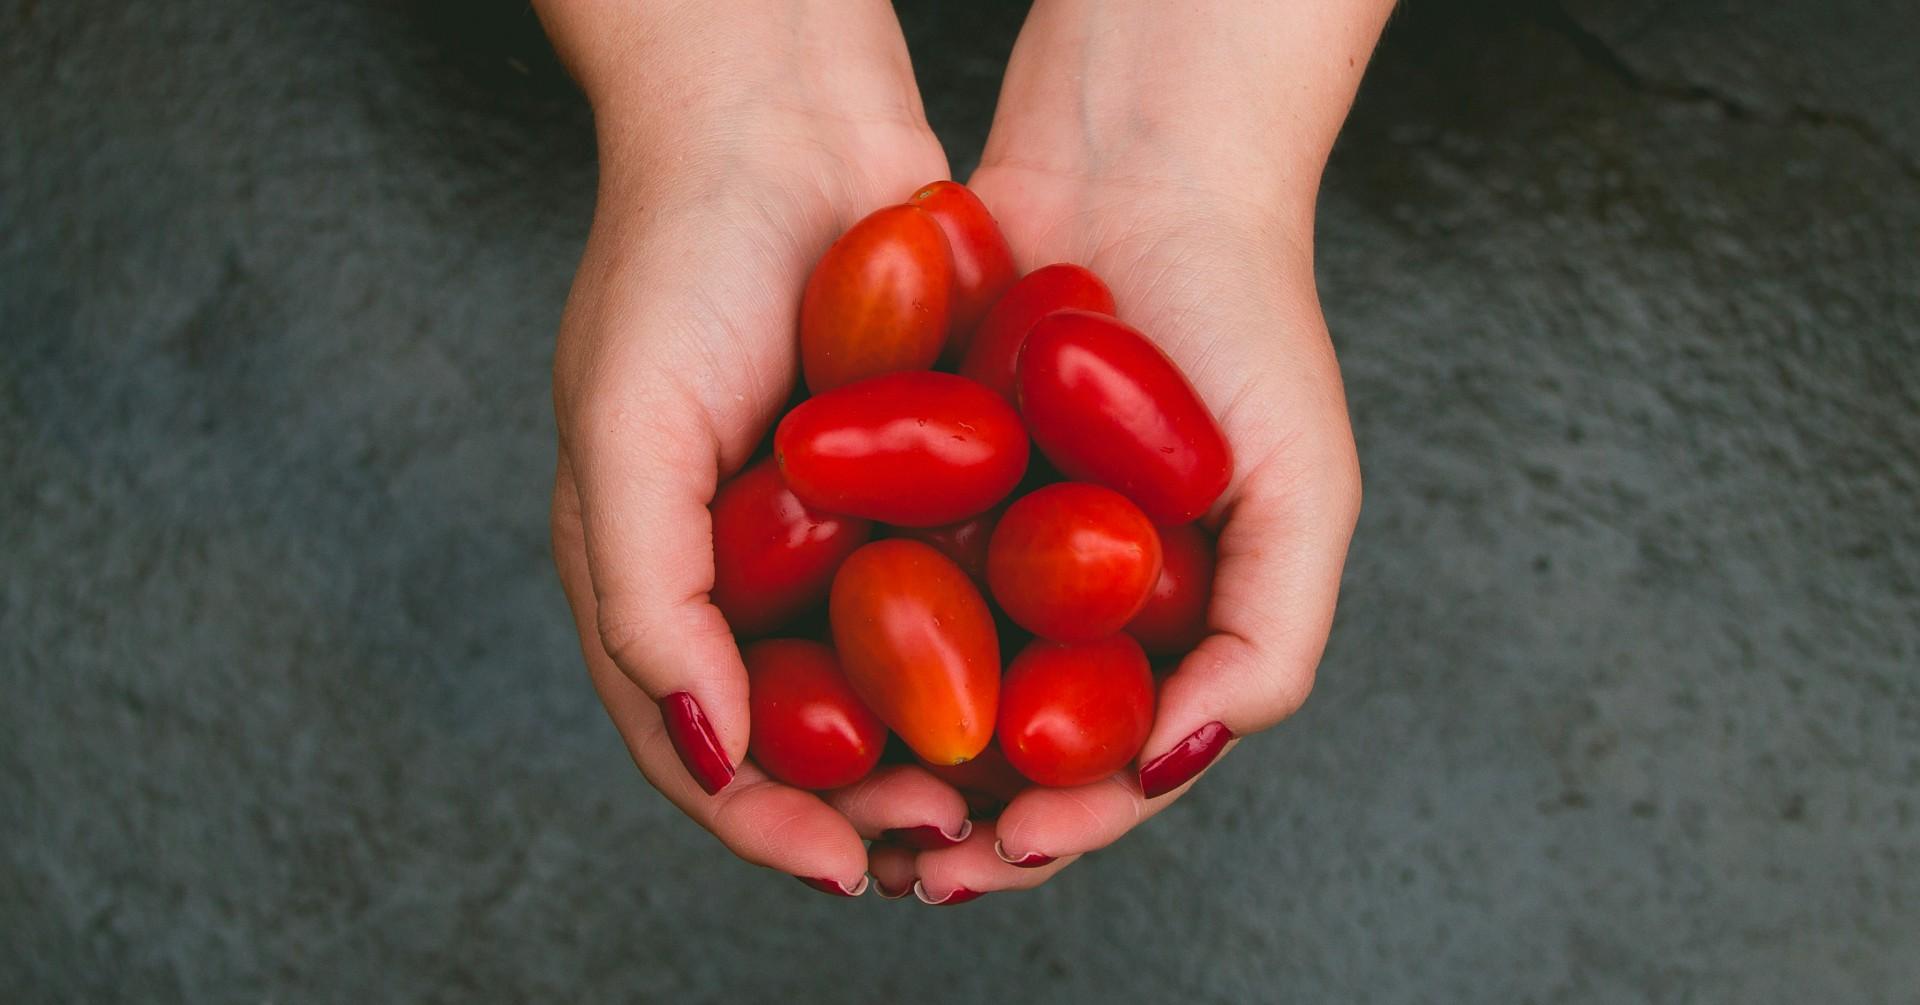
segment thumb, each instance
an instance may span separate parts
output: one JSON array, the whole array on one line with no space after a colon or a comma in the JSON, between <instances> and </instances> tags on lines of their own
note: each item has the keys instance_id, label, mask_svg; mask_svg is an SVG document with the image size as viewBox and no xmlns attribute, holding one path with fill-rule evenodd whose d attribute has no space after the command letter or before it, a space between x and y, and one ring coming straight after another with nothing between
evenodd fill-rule
<instances>
[{"instance_id":1,"label":"thumb","mask_svg":"<svg viewBox=\"0 0 1920 1005\"><path fill-rule=\"evenodd\" d=\"M728 623L708 598L714 575L711 520L707 505L715 491L720 462L718 444L691 403L653 400L643 391L590 396L571 422L560 478L571 477L578 495L588 570L597 609L596 626L602 646L621 671L658 704L671 743L690 774L710 794L726 786L748 750L749 716L746 672Z\"/></svg>"},{"instance_id":2,"label":"thumb","mask_svg":"<svg viewBox=\"0 0 1920 1005\"><path fill-rule=\"evenodd\" d=\"M1162 685L1155 724L1142 750L1139 782L1149 800L1187 784L1219 756L1234 738L1262 730L1291 715L1306 700L1331 627L1345 558L1360 506L1359 472L1350 437L1342 426L1296 446L1295 463L1252 471L1228 511L1221 535L1209 635Z\"/></svg>"}]
</instances>

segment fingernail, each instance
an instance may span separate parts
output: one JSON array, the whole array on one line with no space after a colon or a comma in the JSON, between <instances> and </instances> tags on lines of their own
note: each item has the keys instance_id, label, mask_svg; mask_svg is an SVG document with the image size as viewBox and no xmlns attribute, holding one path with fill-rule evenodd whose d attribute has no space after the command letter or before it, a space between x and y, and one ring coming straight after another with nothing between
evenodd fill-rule
<instances>
[{"instance_id":1,"label":"fingernail","mask_svg":"<svg viewBox=\"0 0 1920 1005\"><path fill-rule=\"evenodd\" d=\"M716 794L734 778L734 768L729 762L709 722L697 702L689 693L682 691L667 695L659 704L667 732L673 747L689 773L709 795Z\"/></svg>"},{"instance_id":2,"label":"fingernail","mask_svg":"<svg viewBox=\"0 0 1920 1005\"><path fill-rule=\"evenodd\" d=\"M859 882L851 889L836 881L822 878L804 877L794 877L804 884L821 892L840 897L857 897L864 893L869 884L869 877L863 874Z\"/></svg>"},{"instance_id":3,"label":"fingernail","mask_svg":"<svg viewBox=\"0 0 1920 1005\"><path fill-rule=\"evenodd\" d=\"M877 895L886 900L897 900L905 897L913 891L911 884L896 891L890 891L885 884L876 879L873 884Z\"/></svg>"},{"instance_id":4,"label":"fingernail","mask_svg":"<svg viewBox=\"0 0 1920 1005\"><path fill-rule=\"evenodd\" d=\"M1140 768L1139 780L1146 798L1152 799L1178 788L1194 777L1216 759L1234 735L1220 721L1213 721L1199 728L1168 751Z\"/></svg>"},{"instance_id":5,"label":"fingernail","mask_svg":"<svg viewBox=\"0 0 1920 1005\"><path fill-rule=\"evenodd\" d=\"M1011 857L997 839L994 844L994 851L1001 860L1013 866L1024 868L1036 868L1055 861L1055 857L1046 855L1036 852L1030 852L1018 858Z\"/></svg>"},{"instance_id":6,"label":"fingernail","mask_svg":"<svg viewBox=\"0 0 1920 1005\"><path fill-rule=\"evenodd\" d=\"M917 899L926 904L934 906L951 906L973 900L984 894L964 888L956 888L941 900L934 900L929 898L922 883L916 879L912 889Z\"/></svg>"},{"instance_id":7,"label":"fingernail","mask_svg":"<svg viewBox=\"0 0 1920 1005\"><path fill-rule=\"evenodd\" d=\"M968 820L963 822L957 834L949 835L936 825L925 825L888 829L880 835L881 840L916 850L927 851L950 847L962 842L971 834L972 822Z\"/></svg>"}]
</instances>

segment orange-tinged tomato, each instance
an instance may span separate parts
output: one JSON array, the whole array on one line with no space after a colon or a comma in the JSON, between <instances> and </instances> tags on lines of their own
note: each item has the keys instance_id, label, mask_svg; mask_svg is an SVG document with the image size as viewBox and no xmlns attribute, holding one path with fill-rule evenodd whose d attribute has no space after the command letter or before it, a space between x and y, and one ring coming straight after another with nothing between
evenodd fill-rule
<instances>
[{"instance_id":1,"label":"orange-tinged tomato","mask_svg":"<svg viewBox=\"0 0 1920 1005\"><path fill-rule=\"evenodd\" d=\"M1029 781L1012 767L995 742L973 759L958 765L938 765L920 762L930 773L958 790L968 803L969 815L975 819L990 819L1019 793L1029 787Z\"/></svg>"},{"instance_id":2,"label":"orange-tinged tomato","mask_svg":"<svg viewBox=\"0 0 1920 1005\"><path fill-rule=\"evenodd\" d=\"M829 603L829 619L842 666L857 695L923 760L936 764L957 764L977 756L992 739L1000 682L999 646L993 616L973 581L954 563L927 544L902 538L869 542L846 559L834 580Z\"/></svg>"}]
</instances>

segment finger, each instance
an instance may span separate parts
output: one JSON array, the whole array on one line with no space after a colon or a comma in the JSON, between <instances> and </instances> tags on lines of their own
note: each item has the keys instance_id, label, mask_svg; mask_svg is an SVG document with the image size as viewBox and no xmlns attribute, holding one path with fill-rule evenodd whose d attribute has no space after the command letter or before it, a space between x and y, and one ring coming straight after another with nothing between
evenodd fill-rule
<instances>
[{"instance_id":1,"label":"finger","mask_svg":"<svg viewBox=\"0 0 1920 1005\"><path fill-rule=\"evenodd\" d=\"M589 674L595 688L638 769L669 800L745 860L794 875L815 887L854 896L863 890L867 856L858 833L847 820L815 795L772 782L751 763L743 766L734 782L717 795L706 792L681 766L659 709L613 662L600 644L592 589L587 577L585 552L572 517L572 486L564 480L557 482L554 525L554 550L561 581L574 613Z\"/></svg>"},{"instance_id":2,"label":"finger","mask_svg":"<svg viewBox=\"0 0 1920 1005\"><path fill-rule=\"evenodd\" d=\"M728 624L707 598L713 584L712 533L708 504L714 493L720 459L710 434L698 429L691 409L663 404L649 408L587 405L563 452L560 478L575 485L587 573L596 612L594 628L603 650L628 678L659 705L675 749L690 774L711 794L726 786L746 752L749 727L747 676Z\"/></svg>"},{"instance_id":3,"label":"finger","mask_svg":"<svg viewBox=\"0 0 1920 1005\"><path fill-rule=\"evenodd\" d=\"M914 862L917 876L913 892L925 904L945 906L963 903L990 892L1033 888L1043 883L1076 860L1075 856L1063 857L1037 867L1021 868L1003 861L994 850L997 835L995 823L980 823L967 840L951 848L921 853Z\"/></svg>"},{"instance_id":4,"label":"finger","mask_svg":"<svg viewBox=\"0 0 1920 1005\"><path fill-rule=\"evenodd\" d=\"M882 899L899 900L911 893L916 879L915 870L916 854L913 850L887 842L875 842L868 849L868 872L872 879L875 891Z\"/></svg>"},{"instance_id":5,"label":"finger","mask_svg":"<svg viewBox=\"0 0 1920 1005\"><path fill-rule=\"evenodd\" d=\"M1171 799L1147 801L1133 772L1122 772L1088 785L1066 788L1031 788L1016 796L997 821L998 857L1009 864L1031 868L1043 866L1054 860L1104 848L1169 804Z\"/></svg>"},{"instance_id":6,"label":"finger","mask_svg":"<svg viewBox=\"0 0 1920 1005\"><path fill-rule=\"evenodd\" d=\"M965 799L953 788L916 765L883 766L858 783L825 794L826 801L848 819L863 838L882 840L916 850L946 848L965 840L971 830Z\"/></svg>"},{"instance_id":7,"label":"finger","mask_svg":"<svg viewBox=\"0 0 1920 1005\"><path fill-rule=\"evenodd\" d=\"M1218 544L1218 560L1209 623L1213 631L1162 685L1154 725L1141 753L1139 781L1148 800L1181 787L1216 760L1234 738L1264 729L1290 716L1305 702L1332 623L1346 552L1359 509L1359 471L1342 409L1328 420L1338 426L1295 440L1295 453L1247 473L1228 509Z\"/></svg>"}]
</instances>

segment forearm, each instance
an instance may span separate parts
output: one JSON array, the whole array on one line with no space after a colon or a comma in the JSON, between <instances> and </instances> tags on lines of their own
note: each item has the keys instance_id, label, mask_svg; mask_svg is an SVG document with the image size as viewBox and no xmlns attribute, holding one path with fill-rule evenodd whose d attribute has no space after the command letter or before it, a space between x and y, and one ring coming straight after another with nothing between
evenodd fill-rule
<instances>
[{"instance_id":1,"label":"forearm","mask_svg":"<svg viewBox=\"0 0 1920 1005\"><path fill-rule=\"evenodd\" d=\"M1064 174L1137 174L1144 180L1178 179L1189 173L1207 175L1212 183L1279 186L1310 199L1393 0L1212 0L1198 5L1154 0L1036 0L1011 59L985 161Z\"/></svg>"},{"instance_id":2,"label":"forearm","mask_svg":"<svg viewBox=\"0 0 1920 1005\"><path fill-rule=\"evenodd\" d=\"M535 0L534 5L555 47L594 107L605 162L627 152L681 157L713 140L711 134L772 132L798 120L814 120L838 142L858 144L864 135L925 127L924 116L899 26L886 0Z\"/></svg>"}]
</instances>

